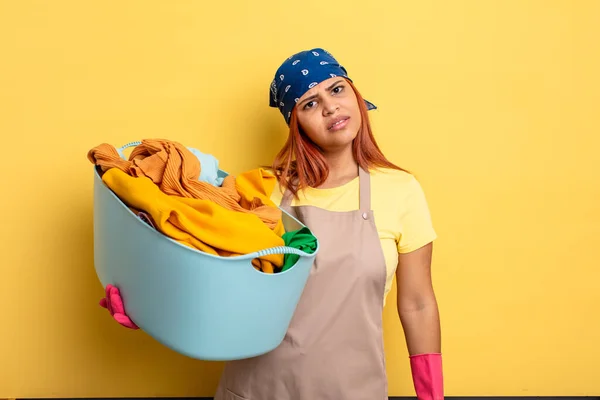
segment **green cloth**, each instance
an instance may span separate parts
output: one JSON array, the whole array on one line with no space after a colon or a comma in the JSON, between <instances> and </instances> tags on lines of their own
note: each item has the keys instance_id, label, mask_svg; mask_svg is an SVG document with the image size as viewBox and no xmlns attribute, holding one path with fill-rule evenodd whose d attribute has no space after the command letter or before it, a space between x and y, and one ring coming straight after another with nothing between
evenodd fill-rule
<instances>
[{"instance_id":1,"label":"green cloth","mask_svg":"<svg viewBox=\"0 0 600 400\"><path fill-rule=\"evenodd\" d=\"M317 246L317 239L306 226L301 229L284 233L282 237L286 246L295 248L310 254L315 253ZM301 256L294 254L284 254L284 263L281 272L285 271L294 265Z\"/></svg>"}]
</instances>

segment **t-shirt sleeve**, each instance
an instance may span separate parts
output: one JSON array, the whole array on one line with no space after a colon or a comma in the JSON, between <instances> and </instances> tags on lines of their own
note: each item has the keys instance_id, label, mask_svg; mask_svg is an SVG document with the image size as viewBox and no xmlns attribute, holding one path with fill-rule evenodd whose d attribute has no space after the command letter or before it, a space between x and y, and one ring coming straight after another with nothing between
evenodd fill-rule
<instances>
[{"instance_id":1,"label":"t-shirt sleeve","mask_svg":"<svg viewBox=\"0 0 600 400\"><path fill-rule=\"evenodd\" d=\"M397 245L398 253L407 253L415 250L435 240L437 236L433 226L429 208L424 192L420 184L416 178L412 177L407 186L407 192L400 216L400 236Z\"/></svg>"}]
</instances>

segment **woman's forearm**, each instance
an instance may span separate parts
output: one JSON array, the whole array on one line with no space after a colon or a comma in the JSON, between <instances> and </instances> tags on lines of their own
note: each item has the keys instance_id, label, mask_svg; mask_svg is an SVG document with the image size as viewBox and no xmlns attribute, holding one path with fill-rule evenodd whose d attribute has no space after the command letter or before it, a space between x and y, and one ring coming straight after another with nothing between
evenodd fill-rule
<instances>
[{"instance_id":1,"label":"woman's forearm","mask_svg":"<svg viewBox=\"0 0 600 400\"><path fill-rule=\"evenodd\" d=\"M441 345L441 337L440 320L436 297L433 288L430 271L432 247L431 244L409 253L400 254L397 273L398 291L397 306L410 357L410 365L416 394L419 400L443 400L444 394Z\"/></svg>"},{"instance_id":2,"label":"woman's forearm","mask_svg":"<svg viewBox=\"0 0 600 400\"><path fill-rule=\"evenodd\" d=\"M410 355L429 353L441 353L441 334L439 312L437 304L434 300L425 304L403 309L399 308L399 316L404 332L408 350Z\"/></svg>"}]
</instances>

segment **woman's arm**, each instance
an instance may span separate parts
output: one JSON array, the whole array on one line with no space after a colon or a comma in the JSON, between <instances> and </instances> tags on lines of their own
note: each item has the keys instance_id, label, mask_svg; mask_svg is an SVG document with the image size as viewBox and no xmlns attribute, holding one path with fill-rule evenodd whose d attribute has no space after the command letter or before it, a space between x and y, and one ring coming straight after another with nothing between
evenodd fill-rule
<instances>
[{"instance_id":1,"label":"woman's arm","mask_svg":"<svg viewBox=\"0 0 600 400\"><path fill-rule=\"evenodd\" d=\"M431 273L432 243L429 244L409 253L399 254L399 259L397 272L398 294L398 313L404 330L408 348L413 381L418 400L444 400L444 391L441 352L441 340L439 314L437 304L432 285Z\"/></svg>"},{"instance_id":2,"label":"woman's arm","mask_svg":"<svg viewBox=\"0 0 600 400\"><path fill-rule=\"evenodd\" d=\"M439 312L433 288L431 276L431 265L433 244L430 243L414 251L399 255L398 267L396 273L398 293L397 302L399 317L404 331L409 354L412 355L430 353L441 353L441 340Z\"/></svg>"}]
</instances>

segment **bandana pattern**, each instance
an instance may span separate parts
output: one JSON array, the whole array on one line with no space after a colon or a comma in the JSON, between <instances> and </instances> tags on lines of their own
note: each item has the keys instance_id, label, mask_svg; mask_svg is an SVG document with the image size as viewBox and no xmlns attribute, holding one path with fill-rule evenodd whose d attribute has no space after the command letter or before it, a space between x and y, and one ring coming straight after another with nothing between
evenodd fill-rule
<instances>
[{"instance_id":1,"label":"bandana pattern","mask_svg":"<svg viewBox=\"0 0 600 400\"><path fill-rule=\"evenodd\" d=\"M279 109L287 124L289 125L292 110L299 100L307 91L325 80L339 76L352 81L348 76L346 69L327 51L321 48L315 48L315 49L303 51L289 57L278 69L270 86L270 106ZM368 110L376 109L375 105L365 100Z\"/></svg>"}]
</instances>

